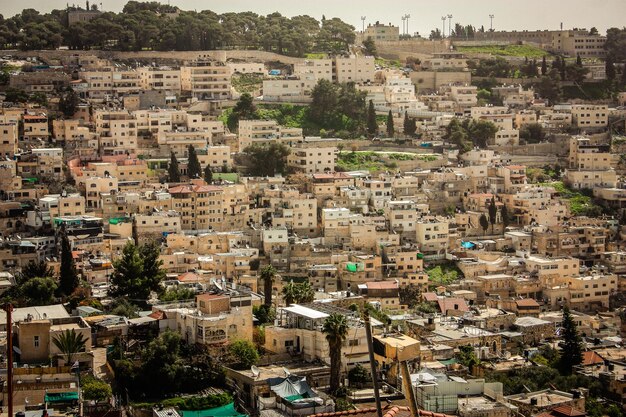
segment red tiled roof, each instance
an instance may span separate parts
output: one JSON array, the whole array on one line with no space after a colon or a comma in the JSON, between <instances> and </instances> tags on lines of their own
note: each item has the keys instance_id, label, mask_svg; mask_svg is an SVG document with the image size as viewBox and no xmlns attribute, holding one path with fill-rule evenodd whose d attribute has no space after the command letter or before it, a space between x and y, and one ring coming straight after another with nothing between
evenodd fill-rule
<instances>
[{"instance_id":1,"label":"red tiled roof","mask_svg":"<svg viewBox=\"0 0 626 417\"><path fill-rule=\"evenodd\" d=\"M525 299L516 300L516 305L519 307L539 307L539 305L537 301L533 299L529 298L523 298Z\"/></svg>"},{"instance_id":2,"label":"red tiled roof","mask_svg":"<svg viewBox=\"0 0 626 417\"><path fill-rule=\"evenodd\" d=\"M464 299L460 298L440 298L437 300L441 312L445 314L446 310L455 310L465 312L469 311L469 308L467 304Z\"/></svg>"},{"instance_id":3,"label":"red tiled roof","mask_svg":"<svg viewBox=\"0 0 626 417\"><path fill-rule=\"evenodd\" d=\"M422 293L422 298L426 301L432 302L436 302L438 299L438 297L436 293L430 292L424 292L426 293Z\"/></svg>"},{"instance_id":4,"label":"red tiled roof","mask_svg":"<svg viewBox=\"0 0 626 417\"><path fill-rule=\"evenodd\" d=\"M384 281L366 282L365 285L367 286L368 290L371 289L399 289L398 282L394 281Z\"/></svg>"},{"instance_id":5,"label":"red tiled roof","mask_svg":"<svg viewBox=\"0 0 626 417\"><path fill-rule=\"evenodd\" d=\"M353 178L349 175L342 172L338 172L336 173L319 173L313 174L313 178L316 179L349 179Z\"/></svg>"},{"instance_id":6,"label":"red tiled roof","mask_svg":"<svg viewBox=\"0 0 626 417\"><path fill-rule=\"evenodd\" d=\"M594 351L587 351L583 352L583 357L582 366L589 366L599 364L603 364L604 360L599 354Z\"/></svg>"},{"instance_id":7,"label":"red tiled roof","mask_svg":"<svg viewBox=\"0 0 626 417\"><path fill-rule=\"evenodd\" d=\"M155 319L160 320L164 318L164 312L162 311L156 311L148 315L150 317Z\"/></svg>"},{"instance_id":8,"label":"red tiled roof","mask_svg":"<svg viewBox=\"0 0 626 417\"><path fill-rule=\"evenodd\" d=\"M539 416L550 417L582 417L586 416L586 413L579 410L571 406L567 405L561 405L556 407L548 412L542 414Z\"/></svg>"},{"instance_id":9,"label":"red tiled roof","mask_svg":"<svg viewBox=\"0 0 626 417\"><path fill-rule=\"evenodd\" d=\"M329 413L321 413L309 416L312 417L332 417L347 416L374 417L378 414L375 407L361 409L344 411ZM395 406L391 405L383 408L383 417L411 417L411 412L408 406ZM428 417L455 417L450 415L423 410L418 410L419 416Z\"/></svg>"},{"instance_id":10,"label":"red tiled roof","mask_svg":"<svg viewBox=\"0 0 626 417\"><path fill-rule=\"evenodd\" d=\"M176 194L196 192L196 193L200 192L204 192L221 191L222 189L221 187L209 185L180 185L168 189L170 194Z\"/></svg>"},{"instance_id":11,"label":"red tiled roof","mask_svg":"<svg viewBox=\"0 0 626 417\"><path fill-rule=\"evenodd\" d=\"M182 274L177 277L178 281L185 282L196 282L200 279L198 275L192 272L187 272Z\"/></svg>"}]
</instances>

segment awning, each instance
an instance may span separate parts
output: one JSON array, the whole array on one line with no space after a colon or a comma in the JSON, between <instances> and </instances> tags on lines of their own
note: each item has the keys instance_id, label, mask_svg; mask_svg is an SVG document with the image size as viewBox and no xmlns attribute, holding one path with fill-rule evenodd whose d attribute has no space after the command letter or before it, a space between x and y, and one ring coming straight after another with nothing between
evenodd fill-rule
<instances>
[{"instance_id":1,"label":"awning","mask_svg":"<svg viewBox=\"0 0 626 417\"><path fill-rule=\"evenodd\" d=\"M44 399L46 403L58 403L76 401L79 399L78 392L63 392L61 393L46 393Z\"/></svg>"},{"instance_id":2,"label":"awning","mask_svg":"<svg viewBox=\"0 0 626 417\"><path fill-rule=\"evenodd\" d=\"M247 415L239 413L234 407L234 403L230 403L223 406L215 408L209 409L192 411L186 410L182 410L182 416L185 417L247 417Z\"/></svg>"}]
</instances>

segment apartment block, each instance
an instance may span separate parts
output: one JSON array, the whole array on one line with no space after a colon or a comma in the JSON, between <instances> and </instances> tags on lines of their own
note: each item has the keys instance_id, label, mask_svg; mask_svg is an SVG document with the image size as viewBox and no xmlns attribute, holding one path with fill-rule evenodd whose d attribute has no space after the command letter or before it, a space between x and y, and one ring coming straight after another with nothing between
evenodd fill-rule
<instances>
[{"instance_id":1,"label":"apartment block","mask_svg":"<svg viewBox=\"0 0 626 417\"><path fill-rule=\"evenodd\" d=\"M230 99L232 94L231 89L231 83L232 69L222 62L212 61L198 60L181 67L181 87L183 91L189 91L195 97L206 100Z\"/></svg>"}]
</instances>

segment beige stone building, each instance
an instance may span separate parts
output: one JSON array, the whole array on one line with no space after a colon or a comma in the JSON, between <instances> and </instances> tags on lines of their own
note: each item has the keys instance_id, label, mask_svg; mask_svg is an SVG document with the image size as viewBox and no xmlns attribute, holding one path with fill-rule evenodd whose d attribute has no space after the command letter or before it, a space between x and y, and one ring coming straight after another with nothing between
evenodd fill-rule
<instances>
[{"instance_id":1,"label":"beige stone building","mask_svg":"<svg viewBox=\"0 0 626 417\"><path fill-rule=\"evenodd\" d=\"M587 128L605 128L608 124L608 117L609 113L607 105L599 105L581 104L579 105L572 105L571 108L572 120L575 126L582 129Z\"/></svg>"},{"instance_id":2,"label":"beige stone building","mask_svg":"<svg viewBox=\"0 0 626 417\"><path fill-rule=\"evenodd\" d=\"M325 146L311 147L306 145L296 144L292 149L287 158L288 165L298 172L302 172L308 174L327 172L331 172L335 170L338 150L336 146Z\"/></svg>"},{"instance_id":3,"label":"beige stone building","mask_svg":"<svg viewBox=\"0 0 626 417\"><path fill-rule=\"evenodd\" d=\"M13 159L18 150L18 125L15 123L0 123L0 157L3 159Z\"/></svg>"},{"instance_id":4,"label":"beige stone building","mask_svg":"<svg viewBox=\"0 0 626 417\"><path fill-rule=\"evenodd\" d=\"M232 68L221 62L200 60L192 62L185 66L181 67L181 87L183 91L188 91L195 97L202 99L230 99L232 94L231 89L231 84Z\"/></svg>"},{"instance_id":5,"label":"beige stone building","mask_svg":"<svg viewBox=\"0 0 626 417\"><path fill-rule=\"evenodd\" d=\"M181 90L181 73L180 69L161 67L142 67L138 70L140 79L140 85L143 90L162 90L172 94L178 94Z\"/></svg>"}]
</instances>

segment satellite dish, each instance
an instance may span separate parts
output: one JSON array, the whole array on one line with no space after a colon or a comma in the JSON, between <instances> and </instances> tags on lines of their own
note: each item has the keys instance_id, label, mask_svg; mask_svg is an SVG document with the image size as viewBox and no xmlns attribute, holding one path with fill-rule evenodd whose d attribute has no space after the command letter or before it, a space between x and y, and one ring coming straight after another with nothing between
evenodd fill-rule
<instances>
[{"instance_id":1,"label":"satellite dish","mask_svg":"<svg viewBox=\"0 0 626 417\"><path fill-rule=\"evenodd\" d=\"M251 371L254 377L257 378L258 378L260 374L260 370L257 366L253 365L251 367Z\"/></svg>"},{"instance_id":2,"label":"satellite dish","mask_svg":"<svg viewBox=\"0 0 626 417\"><path fill-rule=\"evenodd\" d=\"M285 374L285 377L289 377L291 374L289 370L285 367L283 367L283 370Z\"/></svg>"}]
</instances>

